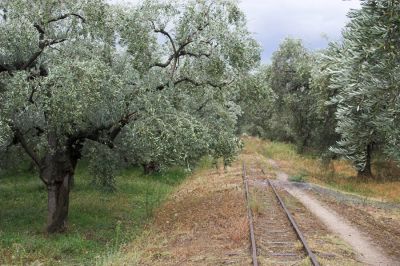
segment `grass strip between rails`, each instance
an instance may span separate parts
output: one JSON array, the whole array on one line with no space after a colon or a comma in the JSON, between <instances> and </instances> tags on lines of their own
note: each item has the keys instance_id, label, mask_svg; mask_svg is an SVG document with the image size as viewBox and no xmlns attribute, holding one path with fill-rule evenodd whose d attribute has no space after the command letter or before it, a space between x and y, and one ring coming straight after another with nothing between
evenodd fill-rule
<instances>
[{"instance_id":1,"label":"grass strip between rails","mask_svg":"<svg viewBox=\"0 0 400 266\"><path fill-rule=\"evenodd\" d=\"M0 265L7 264L18 265L36 263L47 265L61 264L66 265L77 264L92 265L104 255L119 250L122 245L137 237L152 216L153 211L186 176L185 172L178 168L168 170L162 173L147 176L143 175L141 169L135 168L124 170L117 178L117 191L113 193L102 192L90 185L91 178L85 166L80 166L75 177L75 185L70 195L69 225L67 233L51 235L44 234L47 206L47 194L46 189L35 174L19 173L0 177Z\"/></svg>"}]
</instances>

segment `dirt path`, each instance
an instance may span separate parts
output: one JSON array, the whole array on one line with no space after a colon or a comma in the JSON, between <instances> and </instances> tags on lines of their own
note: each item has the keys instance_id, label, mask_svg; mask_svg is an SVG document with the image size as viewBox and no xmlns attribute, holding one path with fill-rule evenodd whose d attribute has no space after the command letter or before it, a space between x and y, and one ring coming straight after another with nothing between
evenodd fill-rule
<instances>
[{"instance_id":1,"label":"dirt path","mask_svg":"<svg viewBox=\"0 0 400 266\"><path fill-rule=\"evenodd\" d=\"M369 238L330 208L323 206L319 201L312 197L302 190L292 185L288 180L288 175L280 170L278 164L272 160L268 160L268 162L276 171L277 183L286 189L290 194L296 198L327 226L331 231L338 235L351 246L359 255L359 259L364 263L370 265L400 265L400 262L397 262L387 257L380 248L373 244Z\"/></svg>"}]
</instances>

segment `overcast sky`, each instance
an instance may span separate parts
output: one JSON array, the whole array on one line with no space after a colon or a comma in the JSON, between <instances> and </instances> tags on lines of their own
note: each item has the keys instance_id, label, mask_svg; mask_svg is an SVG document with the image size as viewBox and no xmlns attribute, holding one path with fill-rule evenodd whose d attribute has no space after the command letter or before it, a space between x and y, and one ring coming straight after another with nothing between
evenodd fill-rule
<instances>
[{"instance_id":1,"label":"overcast sky","mask_svg":"<svg viewBox=\"0 0 400 266\"><path fill-rule=\"evenodd\" d=\"M268 63L272 54L278 47L280 42L286 37L301 38L308 49L318 49L326 47L329 40L339 40L341 35L341 30L345 25L347 21L346 13L352 8L360 8L359 0L261 0L240 0L240 6L247 16L249 29L254 33L255 38L259 41L263 48L262 61ZM110 2L129 3L137 3L139 0L109 0Z\"/></svg>"},{"instance_id":2,"label":"overcast sky","mask_svg":"<svg viewBox=\"0 0 400 266\"><path fill-rule=\"evenodd\" d=\"M359 0L352 0L348 1L338 0L241 0L240 6L247 16L250 31L254 33L255 37L261 44L263 48L263 53L262 58L264 62L269 62L271 55L278 47L280 42L286 37L301 38L309 49L318 49L326 47L329 40L339 40L341 35L341 30L345 25L347 21L346 13L352 8L359 8L360 4Z\"/></svg>"}]
</instances>

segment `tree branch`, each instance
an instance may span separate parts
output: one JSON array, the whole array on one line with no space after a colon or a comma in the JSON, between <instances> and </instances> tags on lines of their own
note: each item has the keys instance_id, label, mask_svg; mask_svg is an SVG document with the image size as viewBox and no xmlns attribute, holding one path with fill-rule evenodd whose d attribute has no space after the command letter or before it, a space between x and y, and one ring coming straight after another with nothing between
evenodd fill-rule
<instances>
[{"instance_id":1,"label":"tree branch","mask_svg":"<svg viewBox=\"0 0 400 266\"><path fill-rule=\"evenodd\" d=\"M174 85L177 85L184 82L187 82L197 87L198 86L204 86L206 85L217 88L221 88L232 83L232 81L230 82L223 82L219 84L214 83L210 81L200 82L198 82L194 80L187 77L184 77L174 82Z\"/></svg>"},{"instance_id":2,"label":"tree branch","mask_svg":"<svg viewBox=\"0 0 400 266\"><path fill-rule=\"evenodd\" d=\"M174 55L171 55L165 63L158 63L160 62L155 63L150 66L150 69L154 67L158 67L165 68L169 66L171 62L174 58Z\"/></svg>"},{"instance_id":3,"label":"tree branch","mask_svg":"<svg viewBox=\"0 0 400 266\"><path fill-rule=\"evenodd\" d=\"M130 122L131 122L132 117L136 116L137 114L137 112L133 112L126 115L112 128L108 134L109 137L112 143L124 127Z\"/></svg>"},{"instance_id":4,"label":"tree branch","mask_svg":"<svg viewBox=\"0 0 400 266\"><path fill-rule=\"evenodd\" d=\"M166 31L164 30L166 29L157 29L155 25L154 21L150 21L152 25L154 32L164 34L162 35L166 36L169 40L173 49L174 54L176 54L177 50L176 49L175 43L171 35Z\"/></svg>"},{"instance_id":5,"label":"tree branch","mask_svg":"<svg viewBox=\"0 0 400 266\"><path fill-rule=\"evenodd\" d=\"M44 47L43 49L41 49L33 54L29 60L23 65L22 66L22 67L16 69L19 70L25 70L31 66L42 53L44 51Z\"/></svg>"},{"instance_id":6,"label":"tree branch","mask_svg":"<svg viewBox=\"0 0 400 266\"><path fill-rule=\"evenodd\" d=\"M187 77L183 77L173 82L173 83L175 86L185 82L189 83L195 86L195 87L204 86L208 85L209 86L216 88L221 88L228 85L232 83L234 81L229 81L223 82L219 84L214 83L210 81L200 82L197 81L193 79ZM169 82L166 83L158 86L157 85L156 90L162 91L161 90L165 89L165 87L168 87Z\"/></svg>"},{"instance_id":7,"label":"tree branch","mask_svg":"<svg viewBox=\"0 0 400 266\"><path fill-rule=\"evenodd\" d=\"M63 38L61 39L56 39L48 41L48 42L47 46L51 46L52 45L61 43L67 40L68 39Z\"/></svg>"},{"instance_id":8,"label":"tree branch","mask_svg":"<svg viewBox=\"0 0 400 266\"><path fill-rule=\"evenodd\" d=\"M48 20L46 24L53 23L51 22L56 22L62 20L71 16L74 16L80 19L85 23L86 22L85 18L78 14L74 13L67 13L69 14L64 14L52 19Z\"/></svg>"},{"instance_id":9,"label":"tree branch","mask_svg":"<svg viewBox=\"0 0 400 266\"><path fill-rule=\"evenodd\" d=\"M16 69L19 70L25 70L30 67L43 52L45 48L55 44L61 43L67 40L65 39L57 39L53 40L49 40L41 41L39 45L40 50L34 53L31 57L22 67Z\"/></svg>"},{"instance_id":10,"label":"tree branch","mask_svg":"<svg viewBox=\"0 0 400 266\"><path fill-rule=\"evenodd\" d=\"M199 112L209 103L210 99L207 99L204 103L199 106L196 111Z\"/></svg>"},{"instance_id":11,"label":"tree branch","mask_svg":"<svg viewBox=\"0 0 400 266\"><path fill-rule=\"evenodd\" d=\"M211 55L211 53L200 53L198 54L186 51L187 50L182 50L179 54L179 56L183 56L187 55L192 57L201 58L203 56L209 58Z\"/></svg>"},{"instance_id":12,"label":"tree branch","mask_svg":"<svg viewBox=\"0 0 400 266\"><path fill-rule=\"evenodd\" d=\"M169 41L173 50L173 54L169 56L168 60L164 63L156 63L150 66L150 68L155 67L160 67L165 68L169 66L174 58L176 58L177 54L177 51L175 43L171 35L164 29L157 29L157 27L155 25L154 21L150 21L150 22L152 25L153 31L156 33L160 33L168 38Z\"/></svg>"},{"instance_id":13,"label":"tree branch","mask_svg":"<svg viewBox=\"0 0 400 266\"><path fill-rule=\"evenodd\" d=\"M31 104L34 104L34 99L33 101L34 94L36 91L37 90L33 87L29 97L28 100Z\"/></svg>"},{"instance_id":14,"label":"tree branch","mask_svg":"<svg viewBox=\"0 0 400 266\"><path fill-rule=\"evenodd\" d=\"M136 116L138 112L133 112L127 114L115 123L107 125L103 125L96 128L90 131L81 131L70 137L69 144L74 143L78 141L82 141L85 139L87 139L101 143L113 148L114 146L113 142L118 135L124 127L132 121L132 117Z\"/></svg>"},{"instance_id":15,"label":"tree branch","mask_svg":"<svg viewBox=\"0 0 400 266\"><path fill-rule=\"evenodd\" d=\"M171 44L173 50L173 54L169 56L168 60L164 63L155 63L150 66L150 68L156 67L160 67L165 68L169 66L173 62L171 69L171 77L173 77L180 57L187 55L189 56L198 57L204 56L208 57L211 55L206 53L198 54L192 53L185 51L186 47L193 42L193 38L207 27L209 26L209 21L203 25L198 25L197 30L188 35L185 41L181 43L179 43L179 47L177 49L175 42L172 37L168 32L163 29L157 29L154 22L150 21L152 25L154 32L162 34L168 38Z\"/></svg>"},{"instance_id":16,"label":"tree branch","mask_svg":"<svg viewBox=\"0 0 400 266\"><path fill-rule=\"evenodd\" d=\"M25 151L33 161L40 170L41 166L41 165L39 157L34 150L30 147L29 146L20 130L19 129L15 127L11 127L14 132L14 140L15 142L19 142ZM39 175L40 178L44 184L47 184L46 179L45 181L41 175Z\"/></svg>"},{"instance_id":17,"label":"tree branch","mask_svg":"<svg viewBox=\"0 0 400 266\"><path fill-rule=\"evenodd\" d=\"M37 23L35 23L34 26L40 35L43 36L45 33L45 31L42 26Z\"/></svg>"},{"instance_id":18,"label":"tree branch","mask_svg":"<svg viewBox=\"0 0 400 266\"><path fill-rule=\"evenodd\" d=\"M34 53L26 62L22 62L16 63L12 66L0 65L0 73L2 72L16 70L25 70L32 66L39 56L42 54L46 47L66 41L65 37L61 39L45 40L46 32L44 26L39 23L35 23L33 25L39 34L39 45L38 43L39 50ZM71 16L75 16L79 18L84 22L86 22L84 18L78 14L72 13L68 13L70 14L65 14L47 21L46 25L52 22L55 22L67 18Z\"/></svg>"}]
</instances>

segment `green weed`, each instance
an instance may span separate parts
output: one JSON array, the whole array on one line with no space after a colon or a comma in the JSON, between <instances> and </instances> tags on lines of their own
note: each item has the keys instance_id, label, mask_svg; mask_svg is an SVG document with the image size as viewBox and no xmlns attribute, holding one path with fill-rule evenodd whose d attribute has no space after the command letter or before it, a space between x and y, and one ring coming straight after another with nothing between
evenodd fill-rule
<instances>
[{"instance_id":1,"label":"green weed","mask_svg":"<svg viewBox=\"0 0 400 266\"><path fill-rule=\"evenodd\" d=\"M289 181L294 182L306 182L307 174L305 173L299 173L298 175L290 176L288 179Z\"/></svg>"}]
</instances>

